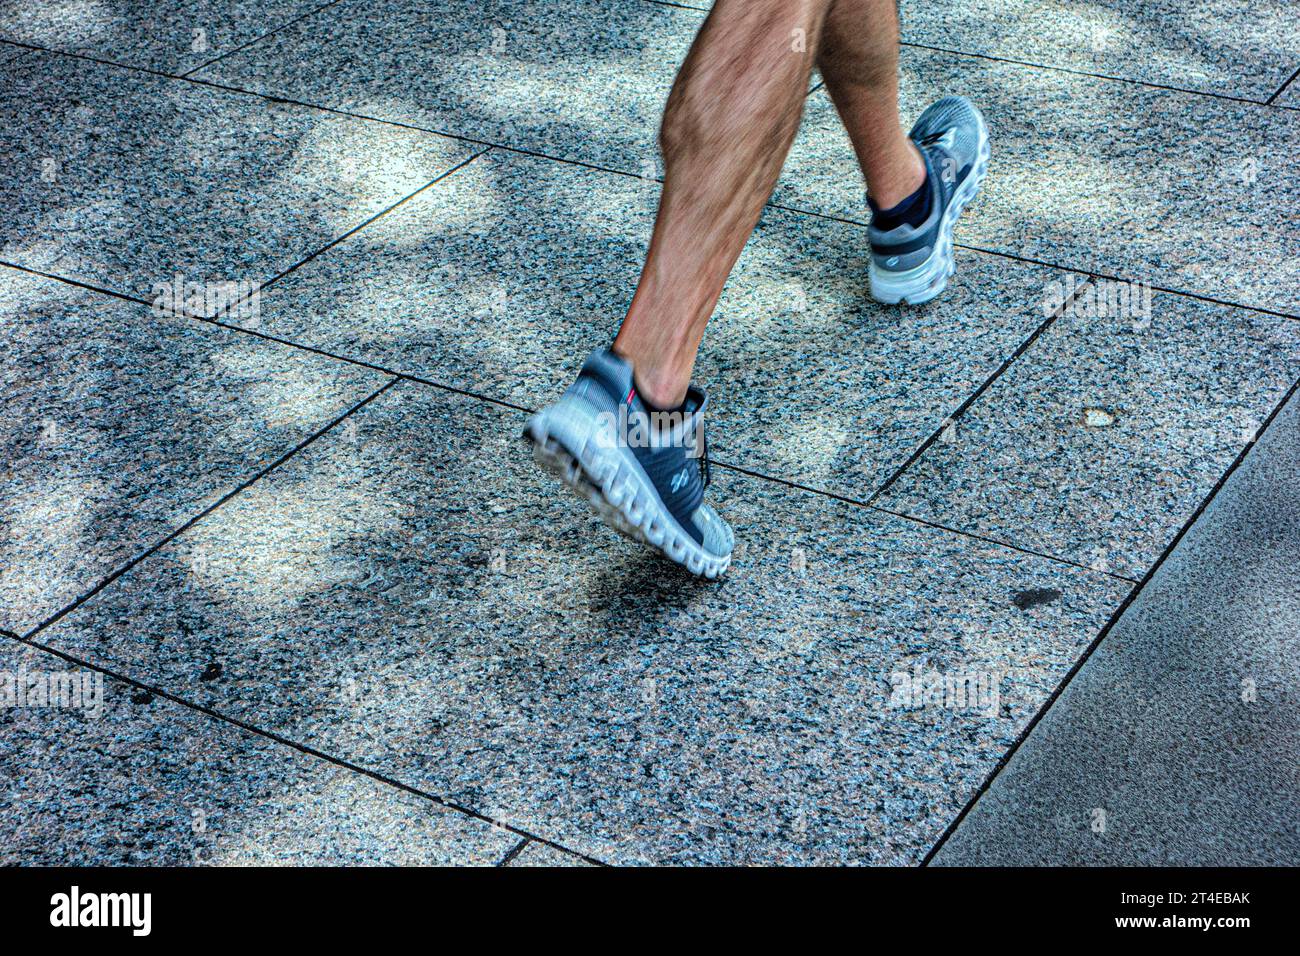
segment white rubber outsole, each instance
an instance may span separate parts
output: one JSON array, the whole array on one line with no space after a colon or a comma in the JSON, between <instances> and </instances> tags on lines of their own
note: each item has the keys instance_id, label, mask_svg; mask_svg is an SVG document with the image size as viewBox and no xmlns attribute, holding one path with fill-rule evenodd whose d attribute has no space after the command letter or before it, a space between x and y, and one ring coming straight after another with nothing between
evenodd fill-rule
<instances>
[{"instance_id":1,"label":"white rubber outsole","mask_svg":"<svg viewBox=\"0 0 1300 956\"><path fill-rule=\"evenodd\" d=\"M980 120L980 138L976 162L971 173L957 190L941 221L939 242L929 258L922 264L910 270L894 272L878 268L873 258L869 265L870 290L873 299L884 304L896 304L903 302L913 305L925 304L943 292L955 270L955 258L953 248L953 232L956 220L964 208L975 196L986 174L990 152L988 131L981 114L976 110Z\"/></svg>"},{"instance_id":2,"label":"white rubber outsole","mask_svg":"<svg viewBox=\"0 0 1300 956\"><path fill-rule=\"evenodd\" d=\"M531 416L524 433L532 447L535 460L586 501L604 522L624 534L655 549L696 576L715 579L728 569L732 555L718 556L708 552L684 531L663 505L648 477L629 449L596 440L596 411L580 399L565 399Z\"/></svg>"}]
</instances>

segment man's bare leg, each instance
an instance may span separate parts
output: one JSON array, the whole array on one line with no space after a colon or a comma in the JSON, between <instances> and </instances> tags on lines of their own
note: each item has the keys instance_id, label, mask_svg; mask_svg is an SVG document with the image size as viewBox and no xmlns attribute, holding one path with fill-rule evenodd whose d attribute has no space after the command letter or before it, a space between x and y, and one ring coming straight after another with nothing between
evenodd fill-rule
<instances>
[{"instance_id":1,"label":"man's bare leg","mask_svg":"<svg viewBox=\"0 0 1300 956\"><path fill-rule=\"evenodd\" d=\"M869 285L871 296L881 303L923 305L943 292L956 267L953 234L956 219L974 196L986 172L989 154L987 128L978 110L965 97L945 96L923 111L913 128L916 142L902 129L898 113L899 36L896 0L835 0L826 18L817 64L853 145L866 182L871 207Z\"/></svg>"},{"instance_id":2,"label":"man's bare leg","mask_svg":"<svg viewBox=\"0 0 1300 956\"><path fill-rule=\"evenodd\" d=\"M809 78L830 0L717 0L679 73L669 97L660 133L666 175L658 215L640 282L612 349L632 364L638 391L651 405L669 410L684 398L704 329L731 271L773 189L800 122Z\"/></svg>"},{"instance_id":3,"label":"man's bare leg","mask_svg":"<svg viewBox=\"0 0 1300 956\"><path fill-rule=\"evenodd\" d=\"M673 86L661 130L667 175L641 281L612 350L597 349L585 361L577 379L557 402L531 415L524 431L538 461L581 495L613 527L652 546L696 575L715 578L728 568L735 538L725 520L703 499L710 475L702 427L708 398L689 383L704 327L775 183L800 122L811 65L819 61L860 156L875 207L869 230L871 294L882 302L924 303L941 292L953 270L952 222L978 186L988 156L986 131L977 110L961 97L945 97L921 114L915 146L904 136L896 114L897 16L891 0L717 0ZM829 28L836 40L828 50L820 49Z\"/></svg>"},{"instance_id":4,"label":"man's bare leg","mask_svg":"<svg viewBox=\"0 0 1300 956\"><path fill-rule=\"evenodd\" d=\"M836 0L827 15L817 62L827 90L850 137L872 199L879 208L891 208L915 192L925 180L925 166L914 144L908 139L898 115L898 79L899 33L897 0Z\"/></svg>"}]
</instances>

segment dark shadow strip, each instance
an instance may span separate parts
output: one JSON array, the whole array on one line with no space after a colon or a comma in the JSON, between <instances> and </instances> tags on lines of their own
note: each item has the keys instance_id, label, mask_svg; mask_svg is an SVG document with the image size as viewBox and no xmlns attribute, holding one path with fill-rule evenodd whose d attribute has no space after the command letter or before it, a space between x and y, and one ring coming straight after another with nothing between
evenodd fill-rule
<instances>
[{"instance_id":1,"label":"dark shadow strip","mask_svg":"<svg viewBox=\"0 0 1300 956\"><path fill-rule=\"evenodd\" d=\"M1002 756L993 769L960 812L950 823L922 860L920 866L928 866L1018 750L1047 712L1066 689L1076 674L1080 671L1126 611L1134 602L1190 529L1204 512L1269 426L1300 387L1300 379L1297 379L1261 425L1249 443L1244 446L1235 459L1139 582L1115 610L1097 635L1043 704L1024 727L1013 744Z\"/></svg>"}]
</instances>

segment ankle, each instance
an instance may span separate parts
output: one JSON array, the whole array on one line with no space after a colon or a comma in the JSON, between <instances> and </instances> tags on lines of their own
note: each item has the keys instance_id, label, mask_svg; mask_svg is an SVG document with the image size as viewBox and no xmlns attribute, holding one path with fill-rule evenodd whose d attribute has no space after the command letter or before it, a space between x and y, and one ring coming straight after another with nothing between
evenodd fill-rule
<instances>
[{"instance_id":1,"label":"ankle","mask_svg":"<svg viewBox=\"0 0 1300 956\"><path fill-rule=\"evenodd\" d=\"M900 157L868 175L868 191L873 203L880 209L892 208L914 194L926 181L927 176L925 163L918 149L911 140L905 138Z\"/></svg>"},{"instance_id":2,"label":"ankle","mask_svg":"<svg viewBox=\"0 0 1300 956\"><path fill-rule=\"evenodd\" d=\"M633 384L642 401L654 410L670 410L678 408L684 402L689 383L689 371L684 374L677 370L654 363L646 359L638 360L635 355L629 354L617 341L611 350L633 366Z\"/></svg>"},{"instance_id":3,"label":"ankle","mask_svg":"<svg viewBox=\"0 0 1300 956\"><path fill-rule=\"evenodd\" d=\"M642 373L634 364L633 383L643 402L653 411L671 411L679 408L685 400L689 384L688 379L675 375L667 375L661 372Z\"/></svg>"}]
</instances>

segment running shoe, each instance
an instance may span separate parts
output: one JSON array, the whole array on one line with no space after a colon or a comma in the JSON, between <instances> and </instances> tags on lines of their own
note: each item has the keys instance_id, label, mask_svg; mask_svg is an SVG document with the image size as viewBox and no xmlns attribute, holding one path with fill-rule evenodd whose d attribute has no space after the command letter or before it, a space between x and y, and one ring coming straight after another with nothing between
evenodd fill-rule
<instances>
[{"instance_id":1,"label":"running shoe","mask_svg":"<svg viewBox=\"0 0 1300 956\"><path fill-rule=\"evenodd\" d=\"M990 149L986 124L980 112L964 97L945 97L924 110L909 134L924 160L931 197L929 216L918 226L903 224L884 231L876 226L877 214L868 232L871 249L869 272L871 296L879 302L919 304L930 301L943 291L955 268L953 249L953 227L958 216L976 193L986 173Z\"/></svg>"},{"instance_id":2,"label":"running shoe","mask_svg":"<svg viewBox=\"0 0 1300 956\"><path fill-rule=\"evenodd\" d=\"M681 409L669 412L650 411L635 391L631 365L609 350L597 350L586 360L575 383L553 404L530 416L523 435L532 446L535 459L583 498L609 526L653 548L699 577L716 578L729 567L734 538L729 526L702 498L711 479L702 422L708 401L703 391L692 386Z\"/></svg>"}]
</instances>

